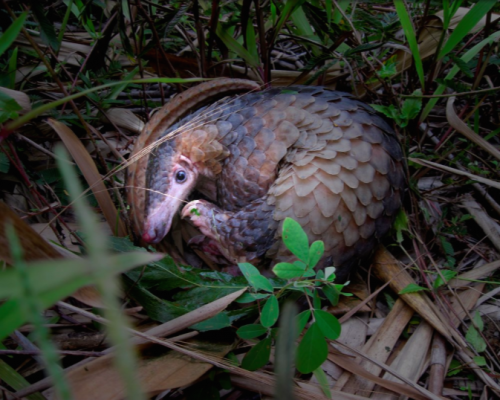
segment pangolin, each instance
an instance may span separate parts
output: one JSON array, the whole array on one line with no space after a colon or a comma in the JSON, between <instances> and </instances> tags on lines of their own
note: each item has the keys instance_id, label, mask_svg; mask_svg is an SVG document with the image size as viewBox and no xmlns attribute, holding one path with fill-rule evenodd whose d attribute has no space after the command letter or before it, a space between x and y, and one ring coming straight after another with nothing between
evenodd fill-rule
<instances>
[{"instance_id":1,"label":"pangolin","mask_svg":"<svg viewBox=\"0 0 500 400\"><path fill-rule=\"evenodd\" d=\"M388 231L401 204L405 183L402 149L391 126L370 107L349 94L320 87L296 86L259 90L255 83L244 80L222 79L202 84L177 96L152 118L138 139L128 172L128 199L135 228L146 242L158 244L169 232L174 215L182 208L180 215L198 228L205 237L205 247L222 255L231 264L250 261L264 270L278 261L291 261L291 255L280 239L282 222L288 216L300 223L311 241L322 240L326 251L317 268L336 265L338 276L346 277L352 265L368 255L382 236ZM228 94L233 95L199 108L200 104ZM200 193L197 199L184 204L192 193ZM198 108L192 114L185 116L192 108Z\"/></svg>"}]
</instances>

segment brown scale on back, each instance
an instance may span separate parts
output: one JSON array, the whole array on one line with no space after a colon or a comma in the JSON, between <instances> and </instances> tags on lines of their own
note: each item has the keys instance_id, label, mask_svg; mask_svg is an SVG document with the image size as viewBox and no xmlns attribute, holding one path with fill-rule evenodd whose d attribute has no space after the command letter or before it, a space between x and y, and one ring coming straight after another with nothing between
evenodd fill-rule
<instances>
[{"instance_id":1,"label":"brown scale on back","mask_svg":"<svg viewBox=\"0 0 500 400\"><path fill-rule=\"evenodd\" d=\"M297 220L308 234L310 241L321 240L325 243L325 255L319 267L335 264L339 276L346 276L352 264L369 254L378 241L391 227L395 214L400 207L405 183L401 147L392 128L368 106L348 94L317 87L297 86L273 89L227 98L199 110L170 127L156 121L157 128L147 126L139 139L134 155L147 145L172 135L141 160L142 174L137 173L137 162L130 167L129 185L134 187L129 195L130 203L137 229L146 241L158 243L169 230L171 219L178 210L207 237L202 247L224 256L231 264L247 261L265 268L280 261L293 259L280 240L281 223L287 216ZM186 205L173 197L181 196L183 201L196 189L208 200L195 200ZM252 84L237 79L241 86L239 90L249 90ZM226 84L233 80L220 80Z\"/></svg>"}]
</instances>

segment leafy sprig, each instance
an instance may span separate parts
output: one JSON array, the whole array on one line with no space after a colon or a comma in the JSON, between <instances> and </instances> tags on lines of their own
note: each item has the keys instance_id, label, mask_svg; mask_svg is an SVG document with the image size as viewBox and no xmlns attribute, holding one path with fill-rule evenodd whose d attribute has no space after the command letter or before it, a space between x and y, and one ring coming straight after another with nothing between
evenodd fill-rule
<instances>
[{"instance_id":1,"label":"leafy sprig","mask_svg":"<svg viewBox=\"0 0 500 400\"><path fill-rule=\"evenodd\" d=\"M297 348L296 355L296 368L304 374L316 371L326 359L328 354L328 345L326 339L333 340L338 338L342 329L337 318L328 312L321 310L321 301L320 290L332 305L337 305L340 294L349 295L341 292L345 284L334 284L335 277L335 267L328 267L323 270L315 271L316 266L324 253L324 242L316 241L310 245L306 234L299 223L290 218L286 218L283 224L282 238L285 245L298 260L291 262L281 262L275 265L272 270L277 277L283 279L285 284L277 287L255 267L248 263L240 263L239 268L257 296L265 291L266 300L260 314L260 323L245 325L239 328L237 333L241 339L252 340L263 336L246 355L242 362L242 367L251 370L256 370L267 364L269 360L271 347L277 336L277 329L275 325L280 316L279 301L287 291L299 291L306 295L310 310L305 310L295 317L295 321L299 336L310 322Z\"/></svg>"}]
</instances>

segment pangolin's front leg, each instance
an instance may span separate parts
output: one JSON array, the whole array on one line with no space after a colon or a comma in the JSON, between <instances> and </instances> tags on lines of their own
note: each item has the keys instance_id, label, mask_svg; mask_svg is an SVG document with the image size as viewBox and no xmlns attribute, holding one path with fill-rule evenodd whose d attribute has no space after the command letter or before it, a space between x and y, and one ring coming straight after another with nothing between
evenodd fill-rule
<instances>
[{"instance_id":1,"label":"pangolin's front leg","mask_svg":"<svg viewBox=\"0 0 500 400\"><path fill-rule=\"evenodd\" d=\"M279 223L272 218L274 207L267 204L264 199L257 199L238 211L234 212L223 210L214 204L204 200L196 200L189 203L182 210L182 218L188 219L195 226L210 240L210 246L217 247L221 254L234 264L247 261L257 264L260 262L275 240L275 234Z\"/></svg>"}]
</instances>

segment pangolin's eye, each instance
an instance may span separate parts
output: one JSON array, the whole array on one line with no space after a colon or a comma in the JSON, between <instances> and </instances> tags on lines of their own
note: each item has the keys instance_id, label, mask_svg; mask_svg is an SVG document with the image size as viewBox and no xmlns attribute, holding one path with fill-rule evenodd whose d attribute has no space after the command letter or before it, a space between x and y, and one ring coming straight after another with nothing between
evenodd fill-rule
<instances>
[{"instance_id":1,"label":"pangolin's eye","mask_svg":"<svg viewBox=\"0 0 500 400\"><path fill-rule=\"evenodd\" d=\"M187 177L187 173L183 170L180 170L176 172L175 177L177 183L182 183L186 181Z\"/></svg>"}]
</instances>

